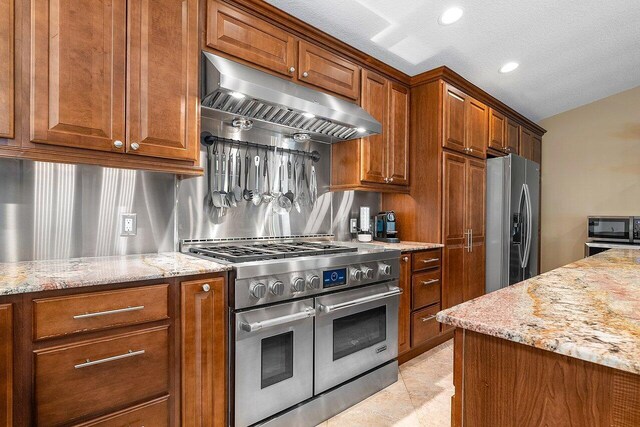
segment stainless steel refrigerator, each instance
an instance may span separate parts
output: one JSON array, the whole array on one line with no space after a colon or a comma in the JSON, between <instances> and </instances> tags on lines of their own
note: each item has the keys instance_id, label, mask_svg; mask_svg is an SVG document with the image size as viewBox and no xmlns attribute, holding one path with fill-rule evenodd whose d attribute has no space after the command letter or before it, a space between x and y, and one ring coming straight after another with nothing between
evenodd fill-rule
<instances>
[{"instance_id":1,"label":"stainless steel refrigerator","mask_svg":"<svg viewBox=\"0 0 640 427\"><path fill-rule=\"evenodd\" d=\"M540 164L510 153L507 157L487 159L487 218L486 231L487 235L486 256L486 293L490 292L538 275L538 238L540 183Z\"/></svg>"}]
</instances>

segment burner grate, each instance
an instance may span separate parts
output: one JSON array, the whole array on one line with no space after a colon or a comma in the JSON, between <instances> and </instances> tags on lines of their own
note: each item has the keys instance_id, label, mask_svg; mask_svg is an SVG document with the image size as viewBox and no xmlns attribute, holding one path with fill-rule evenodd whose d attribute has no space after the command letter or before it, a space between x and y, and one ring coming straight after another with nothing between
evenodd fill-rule
<instances>
[{"instance_id":1,"label":"burner grate","mask_svg":"<svg viewBox=\"0 0 640 427\"><path fill-rule=\"evenodd\" d=\"M307 256L312 256L350 252L357 252L357 248L318 242L288 242L286 243L267 243L245 244L231 244L216 246L193 248L189 249L191 253L236 263L243 262L256 261Z\"/></svg>"}]
</instances>

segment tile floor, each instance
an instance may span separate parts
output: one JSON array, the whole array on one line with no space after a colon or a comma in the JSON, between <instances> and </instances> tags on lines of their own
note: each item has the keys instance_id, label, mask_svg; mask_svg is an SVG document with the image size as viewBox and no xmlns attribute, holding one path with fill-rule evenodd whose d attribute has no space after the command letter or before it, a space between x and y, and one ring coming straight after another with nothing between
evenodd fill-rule
<instances>
[{"instance_id":1,"label":"tile floor","mask_svg":"<svg viewBox=\"0 0 640 427\"><path fill-rule=\"evenodd\" d=\"M450 340L400 366L399 380L394 384L321 424L317 427L412 427L450 427L450 399L454 392L453 383L453 340Z\"/></svg>"}]
</instances>

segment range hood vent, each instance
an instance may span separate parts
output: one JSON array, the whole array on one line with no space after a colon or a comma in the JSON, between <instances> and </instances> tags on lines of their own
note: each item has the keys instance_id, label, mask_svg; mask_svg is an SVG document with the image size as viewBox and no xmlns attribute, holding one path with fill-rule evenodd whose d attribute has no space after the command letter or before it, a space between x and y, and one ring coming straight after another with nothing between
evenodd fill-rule
<instances>
[{"instance_id":1,"label":"range hood vent","mask_svg":"<svg viewBox=\"0 0 640 427\"><path fill-rule=\"evenodd\" d=\"M358 105L268 74L207 52L203 52L202 93L202 105L201 114L216 119L231 122L235 119L251 119L257 127L266 128L290 136L297 134L308 134L315 141L331 143L382 133L382 125Z\"/></svg>"}]
</instances>

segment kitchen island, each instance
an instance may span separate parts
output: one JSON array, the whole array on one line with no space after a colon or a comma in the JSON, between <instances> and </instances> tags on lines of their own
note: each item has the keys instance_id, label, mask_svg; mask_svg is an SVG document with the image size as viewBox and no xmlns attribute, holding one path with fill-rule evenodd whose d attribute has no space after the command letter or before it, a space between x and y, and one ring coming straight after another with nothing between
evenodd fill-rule
<instances>
[{"instance_id":1,"label":"kitchen island","mask_svg":"<svg viewBox=\"0 0 640 427\"><path fill-rule=\"evenodd\" d=\"M554 270L510 287L491 293L438 313L437 321L455 326L454 382L456 391L452 399L453 426L636 426L640 425L640 254L633 250L611 250Z\"/></svg>"}]
</instances>

